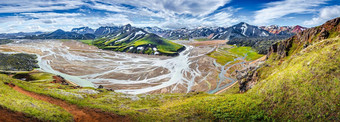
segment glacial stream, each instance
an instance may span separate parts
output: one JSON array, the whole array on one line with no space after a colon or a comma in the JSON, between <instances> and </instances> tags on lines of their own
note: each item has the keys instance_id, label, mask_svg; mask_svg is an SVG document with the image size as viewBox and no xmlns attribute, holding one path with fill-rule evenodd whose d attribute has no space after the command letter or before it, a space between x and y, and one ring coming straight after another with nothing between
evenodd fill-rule
<instances>
[{"instance_id":1,"label":"glacial stream","mask_svg":"<svg viewBox=\"0 0 340 122\"><path fill-rule=\"evenodd\" d=\"M182 51L179 56L173 57L156 56L148 57L138 54L119 53L119 52L100 50L90 48L79 42L73 42L69 44L61 41L53 40L44 40L34 41L30 40L26 43L25 40L18 40L16 43L8 44L11 49L20 48L15 52L30 53L34 53L38 55L38 65L40 66L40 70L61 76L68 80L73 82L82 87L96 87L100 84L107 85L113 84L114 85L134 85L133 90L129 87L115 90L115 91L130 94L142 94L170 87L169 93L170 92L185 88L186 92L190 92L195 83L198 83L204 80L207 74L204 74L199 70L198 57L206 55L204 54L192 54L191 52L194 47L186 45L186 50ZM146 84L147 86L143 87L139 84Z\"/></svg>"},{"instance_id":2,"label":"glacial stream","mask_svg":"<svg viewBox=\"0 0 340 122\"><path fill-rule=\"evenodd\" d=\"M209 94L213 94L233 84L238 80L235 79L230 77L226 77L225 75L229 69L237 65L240 65L244 67L245 61L245 57L246 59L247 54L243 57L235 58L234 60L226 63L225 65L221 66L221 71L218 76L218 82L217 87L213 90L208 91ZM222 86L221 85L222 82L226 80L230 80L231 82ZM229 66L228 65L231 63L238 61L239 60L243 62L236 63ZM219 64L214 61L214 63L217 67ZM229 67L226 67L227 65Z\"/></svg>"}]
</instances>

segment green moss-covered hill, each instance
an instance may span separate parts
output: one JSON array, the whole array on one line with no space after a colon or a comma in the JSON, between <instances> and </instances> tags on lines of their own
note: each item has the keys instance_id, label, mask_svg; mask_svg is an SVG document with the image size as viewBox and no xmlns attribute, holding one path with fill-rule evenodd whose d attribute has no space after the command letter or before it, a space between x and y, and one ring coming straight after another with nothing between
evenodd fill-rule
<instances>
[{"instance_id":1,"label":"green moss-covered hill","mask_svg":"<svg viewBox=\"0 0 340 122\"><path fill-rule=\"evenodd\" d=\"M8 39L0 39L0 45L10 43L14 42L13 41Z\"/></svg>"},{"instance_id":2,"label":"green moss-covered hill","mask_svg":"<svg viewBox=\"0 0 340 122\"><path fill-rule=\"evenodd\" d=\"M126 25L119 29L115 32L111 33L111 34L98 39L94 40L92 44L102 49L108 50L112 50L121 52L138 53L154 55L160 55L175 56L185 49L185 47L181 45L167 40L158 36L158 35L144 31L144 30L139 28L135 28L130 25Z\"/></svg>"},{"instance_id":3,"label":"green moss-covered hill","mask_svg":"<svg viewBox=\"0 0 340 122\"><path fill-rule=\"evenodd\" d=\"M38 64L37 66L38 61L36 60L37 56L35 55L19 53L17 54L6 54L0 53L0 70L9 71L30 71L34 69L35 68L39 68Z\"/></svg>"}]
</instances>

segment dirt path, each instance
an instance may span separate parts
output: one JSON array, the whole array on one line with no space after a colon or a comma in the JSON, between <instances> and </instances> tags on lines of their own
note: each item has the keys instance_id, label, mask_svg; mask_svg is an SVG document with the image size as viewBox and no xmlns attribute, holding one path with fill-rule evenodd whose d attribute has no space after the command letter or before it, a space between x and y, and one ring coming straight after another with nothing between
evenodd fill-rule
<instances>
[{"instance_id":1,"label":"dirt path","mask_svg":"<svg viewBox=\"0 0 340 122\"><path fill-rule=\"evenodd\" d=\"M5 108L0 107L0 122L39 122L41 121L35 118L26 117L25 114L18 112L14 112Z\"/></svg>"},{"instance_id":2,"label":"dirt path","mask_svg":"<svg viewBox=\"0 0 340 122\"><path fill-rule=\"evenodd\" d=\"M85 108L81 108L75 105L71 104L59 99L57 99L43 95L27 91L17 86L12 86L12 88L21 93L36 99L41 100L54 104L63 108L72 114L75 122L124 122L129 121L129 118L128 118L124 116L120 116L113 114L105 112L103 112L99 110Z\"/></svg>"},{"instance_id":3,"label":"dirt path","mask_svg":"<svg viewBox=\"0 0 340 122\"><path fill-rule=\"evenodd\" d=\"M239 82L236 82L231 85L213 94L215 94L215 95L219 94L232 87Z\"/></svg>"}]
</instances>

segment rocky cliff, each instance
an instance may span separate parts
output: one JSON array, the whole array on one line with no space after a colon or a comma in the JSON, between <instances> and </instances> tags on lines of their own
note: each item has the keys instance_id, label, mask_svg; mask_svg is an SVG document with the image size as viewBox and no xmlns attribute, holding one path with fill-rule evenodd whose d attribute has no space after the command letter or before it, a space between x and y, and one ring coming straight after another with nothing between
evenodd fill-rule
<instances>
[{"instance_id":1,"label":"rocky cliff","mask_svg":"<svg viewBox=\"0 0 340 122\"><path fill-rule=\"evenodd\" d=\"M237 72L237 78L239 82L240 86L240 92L244 92L248 90L254 86L261 78L261 73L264 72L272 72L267 70L273 69L273 67L279 66L286 61L290 61L285 57L289 57L291 59L295 57L290 57L300 52L304 49L317 43L323 41L321 40L332 38L339 37L340 33L340 17L328 21L323 25L312 28L305 30L290 38L286 40L280 41L276 43L271 46L267 55L267 61L264 65L258 66L260 65L251 65L247 67L242 70Z\"/></svg>"},{"instance_id":2,"label":"rocky cliff","mask_svg":"<svg viewBox=\"0 0 340 122\"><path fill-rule=\"evenodd\" d=\"M292 55L301 50L307 47L311 44L321 40L329 38L333 38L339 35L340 33L340 17L335 19L327 21L325 24L312 28L306 30L301 32L294 36L286 40L278 42L272 45L269 50L268 57L272 57L275 60L281 59L290 55Z\"/></svg>"}]
</instances>

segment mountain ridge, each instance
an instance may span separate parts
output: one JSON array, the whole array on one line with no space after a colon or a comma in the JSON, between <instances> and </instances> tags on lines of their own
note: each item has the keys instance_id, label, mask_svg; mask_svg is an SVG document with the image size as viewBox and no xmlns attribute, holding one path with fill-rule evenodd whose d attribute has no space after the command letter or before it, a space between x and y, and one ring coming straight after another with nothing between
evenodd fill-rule
<instances>
[{"instance_id":1,"label":"mountain ridge","mask_svg":"<svg viewBox=\"0 0 340 122\"><path fill-rule=\"evenodd\" d=\"M126 25L119 28L116 28L116 30L111 32L107 35L97 39L93 41L93 45L94 45L102 49L108 50L112 50L121 52L138 53L153 55L159 55L176 56L180 54L178 53L182 51L186 48L185 47L167 40L162 38L155 34L151 33L148 32L140 28L133 27L129 24Z\"/></svg>"}]
</instances>

